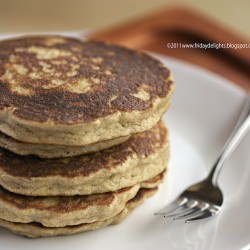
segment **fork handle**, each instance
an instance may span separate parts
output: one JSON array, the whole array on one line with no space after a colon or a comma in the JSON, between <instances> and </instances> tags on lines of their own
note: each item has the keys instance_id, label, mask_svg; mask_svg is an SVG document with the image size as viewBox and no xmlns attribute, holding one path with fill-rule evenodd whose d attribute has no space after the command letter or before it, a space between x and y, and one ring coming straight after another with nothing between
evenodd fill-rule
<instances>
[{"instance_id":1,"label":"fork handle","mask_svg":"<svg viewBox=\"0 0 250 250\"><path fill-rule=\"evenodd\" d=\"M218 186L218 177L223 165L225 162L236 148L248 131L250 127L250 90L247 94L242 110L242 111L234 129L224 146L223 146L222 150L214 164L210 173L208 177L212 179L212 183L216 186Z\"/></svg>"}]
</instances>

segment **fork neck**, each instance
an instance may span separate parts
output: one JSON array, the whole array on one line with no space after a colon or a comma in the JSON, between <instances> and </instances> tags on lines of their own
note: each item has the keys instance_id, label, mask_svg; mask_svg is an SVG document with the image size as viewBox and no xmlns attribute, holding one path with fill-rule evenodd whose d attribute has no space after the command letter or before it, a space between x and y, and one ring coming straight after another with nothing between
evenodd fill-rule
<instances>
[{"instance_id":1,"label":"fork neck","mask_svg":"<svg viewBox=\"0 0 250 250\"><path fill-rule=\"evenodd\" d=\"M223 148L212 168L208 177L208 179L211 179L214 186L218 186L218 177L221 170L225 162L236 148L249 130L250 126L250 92L249 92L246 97L242 112L234 129L232 133Z\"/></svg>"}]
</instances>

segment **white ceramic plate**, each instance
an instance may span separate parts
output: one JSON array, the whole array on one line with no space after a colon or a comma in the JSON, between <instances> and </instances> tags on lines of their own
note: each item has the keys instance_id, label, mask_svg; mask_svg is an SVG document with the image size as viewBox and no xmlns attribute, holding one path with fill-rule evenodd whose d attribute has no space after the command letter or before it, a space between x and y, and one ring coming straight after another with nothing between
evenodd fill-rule
<instances>
[{"instance_id":1,"label":"white ceramic plate","mask_svg":"<svg viewBox=\"0 0 250 250\"><path fill-rule=\"evenodd\" d=\"M170 128L171 136L171 152L170 171L167 181L161 187L159 192L137 209L120 225L112 226L96 231L71 236L34 239L29 239L15 235L4 229L0 229L0 249L7 250L35 250L49 249L72 250L84 249L93 250L99 249L120 250L125 249L146 250L159 249L170 250L175 249L220 250L224 249L231 250L244 248L249 250L247 246L250 242L250 202L248 188L250 181L250 158L249 154L250 142L249 134L238 148L221 173L220 182L225 194L224 211L216 218L208 221L191 224L186 224L169 221L154 216L153 214L179 194L188 185L204 177L224 142L232 129L244 99L244 92L224 79L200 68L169 58L158 56L174 73L176 84L176 90L172 100L172 104L164 119Z\"/></svg>"}]
</instances>

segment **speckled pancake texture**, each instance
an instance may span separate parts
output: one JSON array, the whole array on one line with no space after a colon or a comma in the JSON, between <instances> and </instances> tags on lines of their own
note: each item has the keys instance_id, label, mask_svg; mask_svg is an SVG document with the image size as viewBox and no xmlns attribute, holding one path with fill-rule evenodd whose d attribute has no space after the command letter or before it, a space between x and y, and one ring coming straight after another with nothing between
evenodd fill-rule
<instances>
[{"instance_id":1,"label":"speckled pancake texture","mask_svg":"<svg viewBox=\"0 0 250 250\"><path fill-rule=\"evenodd\" d=\"M76 225L84 223L92 223L96 221L102 221L111 217L112 217L122 211L129 200L136 196L140 188L153 188L163 181L165 171L164 171L152 179L142 182L130 187L107 193L82 196L73 196L35 197L23 196L12 193L0 187L0 218L8 221L25 223L38 222L47 227L61 227L69 225Z\"/></svg>"},{"instance_id":2,"label":"speckled pancake texture","mask_svg":"<svg viewBox=\"0 0 250 250\"><path fill-rule=\"evenodd\" d=\"M89 194L113 191L136 184L137 183L154 177L165 169L169 158L169 151L168 132L163 122L159 122L151 129L147 131L133 135L130 139L123 143L114 147L96 153L73 157L53 159L41 159L37 157L17 155L0 148L0 184L6 189L12 192L27 195L40 196Z\"/></svg>"},{"instance_id":3,"label":"speckled pancake texture","mask_svg":"<svg viewBox=\"0 0 250 250\"><path fill-rule=\"evenodd\" d=\"M45 36L29 36L0 41L0 226L18 234L33 238L40 237L75 234L119 223L134 209L155 193L166 176L170 150L168 130L161 119L169 106L174 89L172 74L161 62L146 53L99 41L84 41L68 37L43 35Z\"/></svg>"},{"instance_id":4,"label":"speckled pancake texture","mask_svg":"<svg viewBox=\"0 0 250 250\"><path fill-rule=\"evenodd\" d=\"M47 144L27 143L17 140L1 132L0 133L0 147L8 150L19 155L32 155L37 156L41 158L57 158L77 156L79 155L91 153L103 150L122 143L128 140L129 136L125 136L107 140L101 141L91 144L83 146L75 146L59 145Z\"/></svg>"},{"instance_id":5,"label":"speckled pancake texture","mask_svg":"<svg viewBox=\"0 0 250 250\"><path fill-rule=\"evenodd\" d=\"M31 143L78 146L82 146L105 140L126 136L149 129L157 123L166 110L169 104L169 99L173 91L174 87L170 72L162 63L142 52L137 52L120 46L94 41L88 41L84 42L77 39L53 36L42 36L38 37L27 37L1 41L0 46L0 131L18 140Z\"/></svg>"},{"instance_id":6,"label":"speckled pancake texture","mask_svg":"<svg viewBox=\"0 0 250 250\"><path fill-rule=\"evenodd\" d=\"M141 188L138 192L135 197L131 199L126 203L125 208L121 212L114 216L102 221L98 221L91 223L85 223L72 226L58 227L46 227L39 223L25 223L11 222L6 220L0 219L0 226L4 228L8 229L17 234L18 234L33 238L40 237L48 237L62 235L68 235L85 232L87 231L94 230L110 225L119 223L123 221L128 215L131 211L143 203L145 199L150 197L156 193L157 187L153 188Z\"/></svg>"}]
</instances>

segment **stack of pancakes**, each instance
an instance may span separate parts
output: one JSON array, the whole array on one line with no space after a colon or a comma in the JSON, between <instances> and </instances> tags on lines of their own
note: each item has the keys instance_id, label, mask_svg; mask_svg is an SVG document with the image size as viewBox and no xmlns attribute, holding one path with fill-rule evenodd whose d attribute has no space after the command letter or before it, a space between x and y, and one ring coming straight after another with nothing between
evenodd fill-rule
<instances>
[{"instance_id":1,"label":"stack of pancakes","mask_svg":"<svg viewBox=\"0 0 250 250\"><path fill-rule=\"evenodd\" d=\"M75 39L55 36L42 36L38 37L24 37L0 42L0 177L0 226L7 228L16 233L30 237L64 235L92 230L120 222L133 209L139 205L148 197L155 193L158 186L163 180L169 155L168 132L161 118L167 109L174 87L170 72L160 62L146 54L117 46L95 41L83 42Z\"/></svg>"}]
</instances>

